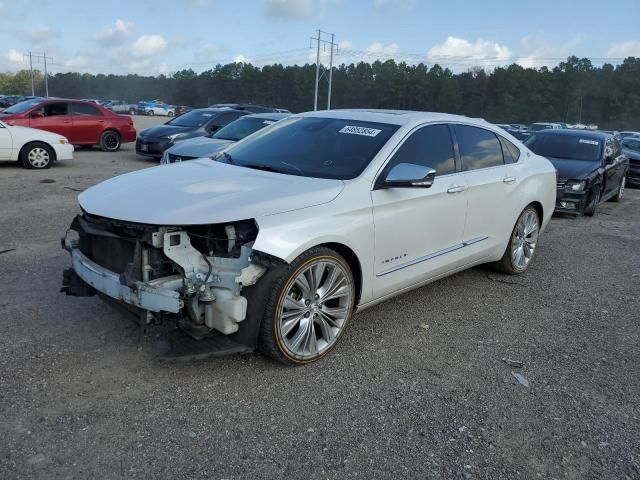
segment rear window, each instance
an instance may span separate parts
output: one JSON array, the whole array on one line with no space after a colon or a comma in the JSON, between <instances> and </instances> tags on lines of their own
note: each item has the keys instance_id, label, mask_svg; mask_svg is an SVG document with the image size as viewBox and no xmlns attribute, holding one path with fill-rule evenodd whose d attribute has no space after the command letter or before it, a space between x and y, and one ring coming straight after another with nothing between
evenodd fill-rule
<instances>
[{"instance_id":1,"label":"rear window","mask_svg":"<svg viewBox=\"0 0 640 480\"><path fill-rule=\"evenodd\" d=\"M284 173L311 177L333 179L351 179L357 177L365 168L382 147L397 130L397 125L342 119L306 117L294 117L282 120L269 129L257 133L251 137L232 146L219 160L224 162L224 158L238 165L258 167Z\"/></svg>"},{"instance_id":2,"label":"rear window","mask_svg":"<svg viewBox=\"0 0 640 480\"><path fill-rule=\"evenodd\" d=\"M189 127L199 127L210 121L213 117L218 114L215 112L199 111L191 111L177 117L166 123L174 126Z\"/></svg>"},{"instance_id":3,"label":"rear window","mask_svg":"<svg viewBox=\"0 0 640 480\"><path fill-rule=\"evenodd\" d=\"M214 134L212 138L236 141L238 141L255 132L267 126L276 122L276 121L263 118L242 117L232 122Z\"/></svg>"},{"instance_id":4,"label":"rear window","mask_svg":"<svg viewBox=\"0 0 640 480\"><path fill-rule=\"evenodd\" d=\"M455 125L454 127L458 141L462 163L462 170L467 171L498 166L504 164L503 154L501 145L496 135L491 131L481 128L462 125Z\"/></svg>"},{"instance_id":5,"label":"rear window","mask_svg":"<svg viewBox=\"0 0 640 480\"><path fill-rule=\"evenodd\" d=\"M499 136L498 137L502 147L504 159L504 163L515 163L519 160L520 154L520 150L512 143L508 140L503 137Z\"/></svg>"},{"instance_id":6,"label":"rear window","mask_svg":"<svg viewBox=\"0 0 640 480\"><path fill-rule=\"evenodd\" d=\"M602 141L598 139L573 135L536 134L530 137L525 144L535 153L542 156L581 161L599 161L601 157L602 145Z\"/></svg>"},{"instance_id":7,"label":"rear window","mask_svg":"<svg viewBox=\"0 0 640 480\"><path fill-rule=\"evenodd\" d=\"M74 115L93 116L103 116L99 109L92 105L89 104L71 103L72 109Z\"/></svg>"}]
</instances>

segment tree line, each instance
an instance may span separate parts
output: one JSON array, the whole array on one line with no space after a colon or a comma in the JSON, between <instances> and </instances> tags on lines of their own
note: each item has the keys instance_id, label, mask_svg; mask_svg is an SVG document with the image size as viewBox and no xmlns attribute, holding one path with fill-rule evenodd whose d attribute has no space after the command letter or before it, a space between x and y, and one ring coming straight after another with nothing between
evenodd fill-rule
<instances>
[{"instance_id":1,"label":"tree line","mask_svg":"<svg viewBox=\"0 0 640 480\"><path fill-rule=\"evenodd\" d=\"M538 121L597 124L600 128L619 129L640 129L640 58L629 57L618 65L594 66L589 59L572 56L555 67L527 68L514 64L489 71L478 67L459 73L434 65L398 63L392 60L338 65L333 72L332 108L385 108L448 112L483 118L496 123L527 123ZM246 63L231 63L198 73L188 68L170 75L151 76L75 73L60 73L49 76L49 94L57 97L121 99L133 102L145 99L160 99L171 104L201 107L216 103L245 102L265 104L298 112L313 109L315 65L272 65L259 67ZM12 74L0 74L0 93L31 94L31 82L28 70ZM36 94L44 94L43 76L36 72ZM322 84L319 96L319 106L326 106L326 84Z\"/></svg>"}]
</instances>

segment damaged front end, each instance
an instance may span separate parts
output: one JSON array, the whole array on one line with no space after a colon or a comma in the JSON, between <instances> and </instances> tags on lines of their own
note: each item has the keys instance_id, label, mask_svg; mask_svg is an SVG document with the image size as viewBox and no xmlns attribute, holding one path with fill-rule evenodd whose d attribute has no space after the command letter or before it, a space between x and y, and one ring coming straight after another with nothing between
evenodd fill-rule
<instances>
[{"instance_id":1,"label":"damaged front end","mask_svg":"<svg viewBox=\"0 0 640 480\"><path fill-rule=\"evenodd\" d=\"M136 315L142 325L168 325L177 327L193 339L199 340L220 336L234 336L247 317L248 299L242 295L242 288L256 283L266 270L265 263L260 261L261 254L251 249L259 231L254 219L210 225L176 226L156 226L124 222L85 214L76 216L62 242L62 246L72 255L72 268L64 271L62 291L68 295L89 296L96 294L115 301ZM250 342L244 342L250 348L254 347Z\"/></svg>"}]
</instances>

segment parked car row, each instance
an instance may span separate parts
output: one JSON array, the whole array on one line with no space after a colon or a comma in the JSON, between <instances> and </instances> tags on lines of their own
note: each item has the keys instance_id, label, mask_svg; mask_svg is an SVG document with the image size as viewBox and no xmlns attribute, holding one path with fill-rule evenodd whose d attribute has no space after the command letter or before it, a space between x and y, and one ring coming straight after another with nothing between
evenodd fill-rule
<instances>
[{"instance_id":1,"label":"parked car row","mask_svg":"<svg viewBox=\"0 0 640 480\"><path fill-rule=\"evenodd\" d=\"M53 98L34 98L16 104L0 113L0 120L8 126L19 126L51 132L63 137L71 144L87 148L98 144L103 151L112 152L117 151L122 143L133 142L136 138L136 132L131 117L116 114L96 103L83 101ZM51 161L40 165L31 165L31 168L47 168L51 165Z\"/></svg>"}]
</instances>

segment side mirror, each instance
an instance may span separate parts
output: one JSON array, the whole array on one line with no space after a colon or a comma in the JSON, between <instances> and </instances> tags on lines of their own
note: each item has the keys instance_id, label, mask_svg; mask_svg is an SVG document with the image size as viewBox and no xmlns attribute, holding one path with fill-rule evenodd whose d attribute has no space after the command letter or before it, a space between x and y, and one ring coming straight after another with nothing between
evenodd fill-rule
<instances>
[{"instance_id":1,"label":"side mirror","mask_svg":"<svg viewBox=\"0 0 640 480\"><path fill-rule=\"evenodd\" d=\"M432 186L437 172L431 167L408 163L401 163L396 165L389 171L376 188L377 189L400 188L428 188Z\"/></svg>"}]
</instances>

